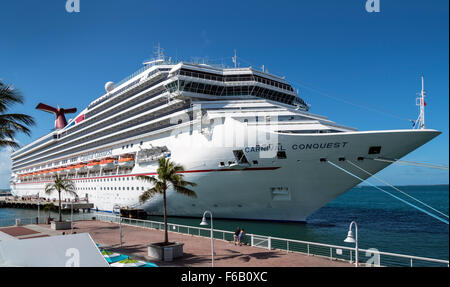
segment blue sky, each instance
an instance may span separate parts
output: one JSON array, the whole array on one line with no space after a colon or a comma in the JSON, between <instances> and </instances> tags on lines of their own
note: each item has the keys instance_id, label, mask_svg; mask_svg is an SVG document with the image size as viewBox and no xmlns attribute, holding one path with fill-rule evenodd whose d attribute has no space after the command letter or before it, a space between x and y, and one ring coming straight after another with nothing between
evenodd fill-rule
<instances>
[{"instance_id":1,"label":"blue sky","mask_svg":"<svg viewBox=\"0 0 450 287\"><path fill-rule=\"evenodd\" d=\"M448 0L380 0L381 12L368 14L365 8L366 0L236 1L196 1L80 0L80 13L67 13L65 9L66 0L0 0L2 37L0 43L0 79L19 88L26 99L25 105L12 109L34 116L39 124L33 129L32 139L47 133L53 126L53 116L33 109L39 101L64 107L76 107L80 110L104 92L104 82L118 81L140 68L143 61L152 57L153 47L159 42L168 56L190 60L194 57L217 59L231 65L231 58L236 48L241 66L265 67L272 73L285 77L311 106L311 112L327 116L333 121L363 130L381 130L411 128L408 119L416 119L415 95L420 89L420 75L425 74L425 84L428 91L426 118L427 127L443 131L442 135L404 158L408 160L448 165L449 137L449 15ZM381 172L380 176L393 184L425 184L448 183L448 171L442 171L394 165ZM4 150L0 156L0 188L8 185L8 152ZM18 140L24 144L30 142L31 138L19 135Z\"/></svg>"}]
</instances>

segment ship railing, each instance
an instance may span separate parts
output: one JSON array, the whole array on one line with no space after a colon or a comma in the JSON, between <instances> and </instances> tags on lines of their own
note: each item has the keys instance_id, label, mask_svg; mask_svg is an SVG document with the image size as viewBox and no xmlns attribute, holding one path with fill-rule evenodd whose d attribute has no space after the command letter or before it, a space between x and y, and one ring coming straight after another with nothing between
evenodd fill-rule
<instances>
[{"instance_id":1,"label":"ship railing","mask_svg":"<svg viewBox=\"0 0 450 287\"><path fill-rule=\"evenodd\" d=\"M355 263L355 248L353 247L335 245L313 242L289 239L253 234L246 234L244 237L244 244L255 247L262 248L269 250L276 250L288 253L299 253L307 255L325 258L334 261L340 261L344 262ZM449 260L444 260L379 251L376 249L358 249L358 260L361 266L386 266L393 267L397 266L402 267L408 266L413 267L423 266L430 267L440 267L449 266ZM96 219L102 221L119 223L121 219L123 224L146 228L164 230L164 222L127 218L103 214L96 214ZM168 223L168 231L183 234L187 234L195 236L210 237L212 229L178 224ZM214 229L213 234L215 239L231 242L234 240L234 232L224 230Z\"/></svg>"}]
</instances>

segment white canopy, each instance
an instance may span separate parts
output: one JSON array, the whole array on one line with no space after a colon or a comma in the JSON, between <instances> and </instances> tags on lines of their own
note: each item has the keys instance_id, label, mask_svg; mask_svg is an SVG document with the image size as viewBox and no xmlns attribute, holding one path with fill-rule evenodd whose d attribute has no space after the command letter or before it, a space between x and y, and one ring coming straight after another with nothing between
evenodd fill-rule
<instances>
[{"instance_id":1,"label":"white canopy","mask_svg":"<svg viewBox=\"0 0 450 287\"><path fill-rule=\"evenodd\" d=\"M41 267L109 267L109 265L88 233L79 234L45 237L20 240L8 240L0 242L0 266Z\"/></svg>"}]
</instances>

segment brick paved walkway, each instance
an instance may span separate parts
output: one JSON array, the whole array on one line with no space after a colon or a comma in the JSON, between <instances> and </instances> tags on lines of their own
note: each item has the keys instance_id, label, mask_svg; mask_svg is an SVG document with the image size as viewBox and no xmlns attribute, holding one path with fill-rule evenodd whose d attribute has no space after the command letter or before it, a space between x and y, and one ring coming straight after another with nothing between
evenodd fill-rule
<instances>
[{"instance_id":1,"label":"brick paved walkway","mask_svg":"<svg viewBox=\"0 0 450 287\"><path fill-rule=\"evenodd\" d=\"M130 226L122 225L123 233L123 245L120 249L119 226L118 224L97 221L80 221L75 223L75 232L80 233L86 232L90 234L94 241L106 249L133 257L139 259L154 262L160 266L211 267L211 242L209 238L188 235L169 232L169 241L184 242L184 256L171 262L157 262L147 256L147 244L153 242L161 242L164 238L164 231ZM247 246L237 246L230 242L215 239L215 266L220 267L351 267L351 263L339 261L333 261L323 258L295 253L288 253L284 251L274 250L270 250L260 248ZM39 225L40 228L44 227L50 229L49 225Z\"/></svg>"}]
</instances>

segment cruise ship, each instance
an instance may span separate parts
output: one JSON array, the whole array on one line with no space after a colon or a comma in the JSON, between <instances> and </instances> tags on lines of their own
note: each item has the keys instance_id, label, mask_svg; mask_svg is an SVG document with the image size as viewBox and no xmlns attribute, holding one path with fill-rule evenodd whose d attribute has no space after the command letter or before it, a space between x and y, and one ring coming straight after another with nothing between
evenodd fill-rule
<instances>
[{"instance_id":1,"label":"cruise ship","mask_svg":"<svg viewBox=\"0 0 450 287\"><path fill-rule=\"evenodd\" d=\"M399 130L361 131L338 124L325 117L310 112L310 107L284 78L250 67L232 67L167 60L161 55L154 60L145 63L140 70L118 83L108 82L105 86L105 92L67 122L64 115L77 112L76 108L66 109L53 107L40 103L37 108L55 115L55 130L12 153L11 192L18 196L38 196L58 199L58 194L46 195L43 188L58 175L73 180L79 198L87 200L99 211L113 212L122 207L143 208L148 214L162 215L162 196L156 196L142 204L138 198L151 184L137 179L137 175L155 175L159 158L165 157L183 166L185 179L196 183L196 198L188 197L169 189L167 194L168 214L172 216L198 217L210 209L216 218L304 222L310 214L400 158L423 145L438 135L439 131L422 128ZM73 198L63 192L63 199Z\"/></svg>"}]
</instances>

